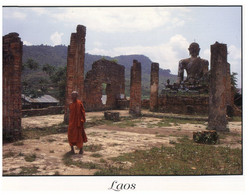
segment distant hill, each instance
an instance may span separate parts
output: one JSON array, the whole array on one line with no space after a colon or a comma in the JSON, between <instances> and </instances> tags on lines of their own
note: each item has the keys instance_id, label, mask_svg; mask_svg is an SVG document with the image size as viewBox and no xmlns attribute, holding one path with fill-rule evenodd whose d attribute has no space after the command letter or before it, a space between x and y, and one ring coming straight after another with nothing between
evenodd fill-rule
<instances>
[{"instance_id":1,"label":"distant hill","mask_svg":"<svg viewBox=\"0 0 249 195\"><path fill-rule=\"evenodd\" d=\"M142 55L124 55L113 57L113 58L108 56L94 55L86 53L85 56L85 73L92 69L92 63L102 58L109 60L115 60L121 65L125 66L126 90L126 95L130 96L129 95L130 79L130 69L133 63L134 58L140 62L141 62L142 68L142 93L144 97L149 97L150 91L150 77L151 65L152 61L146 56ZM61 45L52 47L47 45L32 46L28 46L24 45L23 48L23 64L30 58L34 60L39 63L39 65L49 64L58 67L64 67L67 63L67 46ZM166 80L169 79L174 83L176 79L176 75L171 75L169 69L165 70L160 68L159 71L159 89L164 88L162 83L166 83Z\"/></svg>"}]
</instances>

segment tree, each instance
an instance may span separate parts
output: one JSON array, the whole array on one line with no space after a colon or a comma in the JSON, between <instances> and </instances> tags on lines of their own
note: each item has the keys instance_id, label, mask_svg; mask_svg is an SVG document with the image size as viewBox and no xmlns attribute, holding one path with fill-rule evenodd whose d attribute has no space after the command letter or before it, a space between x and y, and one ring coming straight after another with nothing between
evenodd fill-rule
<instances>
[{"instance_id":1,"label":"tree","mask_svg":"<svg viewBox=\"0 0 249 195\"><path fill-rule=\"evenodd\" d=\"M56 98L58 98L61 103L64 103L65 101L65 97L66 91L65 93L66 87L66 77L67 67L65 66L66 67L62 67L55 69L54 73L50 76L50 80L52 81L54 87L57 89Z\"/></svg>"},{"instance_id":2,"label":"tree","mask_svg":"<svg viewBox=\"0 0 249 195\"><path fill-rule=\"evenodd\" d=\"M52 76L56 69L55 67L48 64L45 64L44 66L43 64L42 71L46 73L50 76Z\"/></svg>"},{"instance_id":3,"label":"tree","mask_svg":"<svg viewBox=\"0 0 249 195\"><path fill-rule=\"evenodd\" d=\"M30 58L29 58L24 65L24 67L26 67L30 69L31 70L38 70L39 68L39 64L34 60Z\"/></svg>"}]
</instances>

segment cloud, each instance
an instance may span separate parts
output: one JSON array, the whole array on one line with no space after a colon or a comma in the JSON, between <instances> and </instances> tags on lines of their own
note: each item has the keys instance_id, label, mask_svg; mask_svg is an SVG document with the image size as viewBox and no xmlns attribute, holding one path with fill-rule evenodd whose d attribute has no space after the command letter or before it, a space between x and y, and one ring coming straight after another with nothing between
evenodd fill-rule
<instances>
[{"instance_id":1,"label":"cloud","mask_svg":"<svg viewBox=\"0 0 249 195\"><path fill-rule=\"evenodd\" d=\"M11 18L16 19L23 20L27 18L27 15L25 13L17 11L4 10L3 16L6 18Z\"/></svg>"},{"instance_id":2,"label":"cloud","mask_svg":"<svg viewBox=\"0 0 249 195\"><path fill-rule=\"evenodd\" d=\"M24 40L23 43L23 44L28 46L33 45L33 44L29 42Z\"/></svg>"},{"instance_id":3,"label":"cloud","mask_svg":"<svg viewBox=\"0 0 249 195\"><path fill-rule=\"evenodd\" d=\"M52 11L42 10L35 10L39 15L39 12L45 13L57 20L62 21L66 24L70 23L75 25L80 24L84 24L89 29L101 32L138 32L149 31L156 28L164 26L168 28L172 28L184 25L187 18L186 14L188 9L177 9L178 11L176 13L176 8L172 9L164 7L109 7L105 8L97 7L92 7L88 8L84 7L75 7L73 8L58 8Z\"/></svg>"},{"instance_id":4,"label":"cloud","mask_svg":"<svg viewBox=\"0 0 249 195\"><path fill-rule=\"evenodd\" d=\"M56 33L54 33L50 36L51 42L52 40L53 45L60 45L62 42L62 37L64 33L54 32Z\"/></svg>"},{"instance_id":5,"label":"cloud","mask_svg":"<svg viewBox=\"0 0 249 195\"><path fill-rule=\"evenodd\" d=\"M170 69L173 74L176 74L178 70L178 63L180 59L188 57L188 51L187 49L189 45L189 43L183 35L178 34L173 36L172 36L167 43L163 43L158 45L150 46L144 46L140 45L125 47L117 47L110 50L96 48L88 51L88 53L102 55L106 55L114 57L115 56L121 55L142 54L147 56L154 62L158 62L160 67L161 68L166 69Z\"/></svg>"},{"instance_id":6,"label":"cloud","mask_svg":"<svg viewBox=\"0 0 249 195\"><path fill-rule=\"evenodd\" d=\"M230 45L228 48L228 55L231 59L236 60L240 60L241 58L241 50L235 46L234 45Z\"/></svg>"}]
</instances>

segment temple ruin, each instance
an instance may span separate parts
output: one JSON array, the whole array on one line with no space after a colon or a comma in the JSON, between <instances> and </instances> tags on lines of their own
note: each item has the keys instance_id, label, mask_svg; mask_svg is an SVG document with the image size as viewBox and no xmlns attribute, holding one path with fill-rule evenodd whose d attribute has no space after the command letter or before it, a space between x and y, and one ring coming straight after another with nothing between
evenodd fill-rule
<instances>
[{"instance_id":1,"label":"temple ruin","mask_svg":"<svg viewBox=\"0 0 249 195\"><path fill-rule=\"evenodd\" d=\"M3 79L3 109L3 139L16 139L20 138L22 134L21 127L21 118L22 114L21 109L22 108L21 101L21 81L22 59L22 53L23 43L20 38L18 33L11 33L3 36L3 75L2 73Z\"/></svg>"},{"instance_id":2,"label":"temple ruin","mask_svg":"<svg viewBox=\"0 0 249 195\"><path fill-rule=\"evenodd\" d=\"M141 78L141 63L136 60L133 60L133 64L131 68L130 81L130 102L129 113L133 115L137 116L141 115Z\"/></svg>"},{"instance_id":3,"label":"temple ruin","mask_svg":"<svg viewBox=\"0 0 249 195\"><path fill-rule=\"evenodd\" d=\"M85 45L86 27L82 25L78 25L76 30L78 31L76 33L72 33L71 36L70 44L68 47L67 68L67 80L66 89L65 108L64 121L68 123L69 111L69 105L71 102L71 94L74 90L78 92L78 99L82 101L83 103L84 83L84 69L85 49Z\"/></svg>"},{"instance_id":4,"label":"temple ruin","mask_svg":"<svg viewBox=\"0 0 249 195\"><path fill-rule=\"evenodd\" d=\"M107 59L101 59L97 61L92 64L92 70L88 71L86 75L84 86L84 106L87 111L94 111L110 109L117 109L117 101L125 98L125 67L116 63L116 62L105 60Z\"/></svg>"}]
</instances>

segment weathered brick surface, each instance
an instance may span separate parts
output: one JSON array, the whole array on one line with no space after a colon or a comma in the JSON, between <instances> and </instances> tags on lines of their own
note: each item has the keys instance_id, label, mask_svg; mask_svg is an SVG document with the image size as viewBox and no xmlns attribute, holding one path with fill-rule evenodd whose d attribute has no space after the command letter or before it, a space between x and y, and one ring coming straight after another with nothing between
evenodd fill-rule
<instances>
[{"instance_id":1,"label":"weathered brick surface","mask_svg":"<svg viewBox=\"0 0 249 195\"><path fill-rule=\"evenodd\" d=\"M161 112L169 113L184 114L208 114L209 98L208 96L176 96L160 95L158 101L158 111Z\"/></svg>"},{"instance_id":2,"label":"weathered brick surface","mask_svg":"<svg viewBox=\"0 0 249 195\"><path fill-rule=\"evenodd\" d=\"M150 110L153 111L157 111L158 107L158 95L159 79L159 64L157 63L152 63L151 66L151 74L150 91Z\"/></svg>"},{"instance_id":3,"label":"weathered brick surface","mask_svg":"<svg viewBox=\"0 0 249 195\"><path fill-rule=\"evenodd\" d=\"M78 99L82 101L83 103L84 82L84 67L85 49L85 45L86 27L82 25L78 25L77 27L77 31L76 33L72 33L71 36L70 44L68 47L67 68L67 78L66 91L65 110L64 121L68 123L69 111L69 105L72 100L71 99L71 95L72 91L78 91Z\"/></svg>"},{"instance_id":4,"label":"weathered brick surface","mask_svg":"<svg viewBox=\"0 0 249 195\"><path fill-rule=\"evenodd\" d=\"M214 45L211 45L211 73L210 80L209 101L209 108L208 129L210 129L220 131L227 131L227 123L226 114L227 108L226 110L227 104L227 93L226 89L227 83L227 45L225 44L221 44L216 42Z\"/></svg>"},{"instance_id":5,"label":"weathered brick surface","mask_svg":"<svg viewBox=\"0 0 249 195\"><path fill-rule=\"evenodd\" d=\"M12 138L19 138L21 135L21 114L22 116L21 109L21 79L22 57L22 52L23 44L17 33L11 33L4 36L3 39L3 91L2 89L3 95L3 138L11 137Z\"/></svg>"},{"instance_id":6,"label":"weathered brick surface","mask_svg":"<svg viewBox=\"0 0 249 195\"><path fill-rule=\"evenodd\" d=\"M117 101L124 97L125 91L125 67L114 62L103 59L93 62L92 69L86 75L84 89L85 87L84 99L84 103L86 111L93 111L109 109L115 109L119 107ZM101 99L102 97L102 85L104 82L106 85L106 90L107 100L105 105L103 104Z\"/></svg>"},{"instance_id":7,"label":"weathered brick surface","mask_svg":"<svg viewBox=\"0 0 249 195\"><path fill-rule=\"evenodd\" d=\"M130 102L129 113L132 114L137 115L141 115L141 63L136 60L133 60L133 66L131 67L131 71L130 88Z\"/></svg>"}]
</instances>

